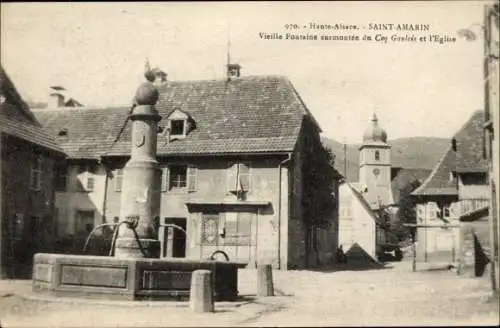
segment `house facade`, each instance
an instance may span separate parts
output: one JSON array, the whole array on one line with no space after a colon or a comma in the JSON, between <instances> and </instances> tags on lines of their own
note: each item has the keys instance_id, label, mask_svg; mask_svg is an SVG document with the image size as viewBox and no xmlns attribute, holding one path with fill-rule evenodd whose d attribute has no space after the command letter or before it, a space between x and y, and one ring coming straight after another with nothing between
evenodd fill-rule
<instances>
[{"instance_id":1,"label":"house facade","mask_svg":"<svg viewBox=\"0 0 500 328\"><path fill-rule=\"evenodd\" d=\"M417 223L429 226L417 229L417 261L429 262L434 261L448 261L453 264L459 262L462 248L460 234L460 218L488 206L490 199L488 188L488 165L483 156L483 135L484 111L476 111L454 136L449 147L426 181L416 190L412 193L417 201Z\"/></svg>"},{"instance_id":2,"label":"house facade","mask_svg":"<svg viewBox=\"0 0 500 328\"><path fill-rule=\"evenodd\" d=\"M0 66L0 118L1 152L0 174L1 178L0 241L0 277L18 277L28 273L34 252L51 251L54 247L53 243L57 236L57 223L55 219L55 181L54 170L56 163L64 160L64 153L52 136L44 130L19 94L4 69Z\"/></svg>"},{"instance_id":3,"label":"house facade","mask_svg":"<svg viewBox=\"0 0 500 328\"><path fill-rule=\"evenodd\" d=\"M288 79L274 76L242 77L238 72L223 80L213 81L167 82L164 74L159 74L155 83L161 95L156 107L162 117L157 133L157 157L161 170L161 198L158 237L162 242L162 256L204 259L224 253L230 260L253 266L263 263L271 263L276 268L287 269L309 267L333 262L337 245L336 237L338 228L337 212L338 176L329 171L323 180L328 180L327 188L319 192L327 193L332 210L312 219L310 213L315 213L304 200L311 192L308 184L310 180L312 157L323 150L319 136L320 128ZM129 108L59 108L35 112L37 116L57 139L68 154L67 167L60 172L61 181L66 181L66 186L55 194L60 231L70 238L86 233L100 224L120 221L123 168L129 157L131 137L131 123L127 120Z\"/></svg>"}]
</instances>

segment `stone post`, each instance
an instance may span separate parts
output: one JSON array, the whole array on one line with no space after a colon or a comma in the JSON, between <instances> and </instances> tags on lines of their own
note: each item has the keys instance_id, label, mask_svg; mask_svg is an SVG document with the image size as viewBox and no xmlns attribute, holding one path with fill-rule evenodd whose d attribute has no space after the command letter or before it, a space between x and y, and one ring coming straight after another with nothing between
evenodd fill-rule
<instances>
[{"instance_id":1,"label":"stone post","mask_svg":"<svg viewBox=\"0 0 500 328\"><path fill-rule=\"evenodd\" d=\"M211 271L207 270L195 270L192 274L191 280L190 295L190 302L189 306L192 311L197 313L208 312L214 312L213 290L212 285L212 280Z\"/></svg>"},{"instance_id":2,"label":"stone post","mask_svg":"<svg viewBox=\"0 0 500 328\"><path fill-rule=\"evenodd\" d=\"M274 296L274 290L272 274L272 268L271 264L267 264L263 265L259 265L257 271L258 275L257 280L257 296Z\"/></svg>"},{"instance_id":3,"label":"stone post","mask_svg":"<svg viewBox=\"0 0 500 328\"><path fill-rule=\"evenodd\" d=\"M156 158L157 148L157 123L161 118L154 106L158 99L159 95L158 91L151 82L146 82L138 88L135 98L136 105L130 113L129 118L132 124L131 135L131 156L124 168L120 215L120 220L137 220L134 225L121 224L119 228L116 244L115 257L122 258L159 258L160 244L157 238L154 217L159 216L160 202L160 188L161 172Z\"/></svg>"}]
</instances>

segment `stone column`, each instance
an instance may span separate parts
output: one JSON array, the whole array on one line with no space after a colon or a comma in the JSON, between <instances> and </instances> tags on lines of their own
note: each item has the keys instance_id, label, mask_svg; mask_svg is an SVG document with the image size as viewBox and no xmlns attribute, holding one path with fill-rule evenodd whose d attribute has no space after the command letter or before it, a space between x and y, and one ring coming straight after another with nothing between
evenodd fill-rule
<instances>
[{"instance_id":1,"label":"stone column","mask_svg":"<svg viewBox=\"0 0 500 328\"><path fill-rule=\"evenodd\" d=\"M157 123L161 118L154 106L158 99L158 92L151 82L145 82L137 91L135 99L136 105L128 117L132 123L131 135L131 156L124 168L120 215L120 221L136 221L137 225L120 224L116 242L115 257L122 258L158 258L160 254L160 244L157 235L154 218L159 215L160 205L160 196L161 172L156 158L157 146Z\"/></svg>"}]
</instances>

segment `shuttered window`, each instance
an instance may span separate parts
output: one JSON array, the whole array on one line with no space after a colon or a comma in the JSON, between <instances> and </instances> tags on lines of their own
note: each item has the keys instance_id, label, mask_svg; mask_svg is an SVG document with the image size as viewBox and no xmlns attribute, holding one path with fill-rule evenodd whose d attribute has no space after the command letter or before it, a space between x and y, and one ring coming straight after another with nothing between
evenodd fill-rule
<instances>
[{"instance_id":1,"label":"shuttered window","mask_svg":"<svg viewBox=\"0 0 500 328\"><path fill-rule=\"evenodd\" d=\"M37 190L37 191L41 189L41 182L43 170L43 160L41 155L35 155L33 158L32 162L30 178L30 188L33 190Z\"/></svg>"},{"instance_id":2,"label":"shuttered window","mask_svg":"<svg viewBox=\"0 0 500 328\"><path fill-rule=\"evenodd\" d=\"M56 167L56 185L55 187L57 191L61 191L62 192L67 190L68 180L68 167L66 163L62 162L63 163L59 162L58 163Z\"/></svg>"},{"instance_id":3,"label":"shuttered window","mask_svg":"<svg viewBox=\"0 0 500 328\"><path fill-rule=\"evenodd\" d=\"M161 190L162 192L166 192L168 190L169 184L169 171L168 167L164 167L162 168L161 185Z\"/></svg>"},{"instance_id":4,"label":"shuttered window","mask_svg":"<svg viewBox=\"0 0 500 328\"><path fill-rule=\"evenodd\" d=\"M162 193L170 190L181 191L186 190L191 192L196 191L197 187L197 167L192 165L170 165L162 168L161 187Z\"/></svg>"},{"instance_id":5,"label":"shuttered window","mask_svg":"<svg viewBox=\"0 0 500 328\"><path fill-rule=\"evenodd\" d=\"M227 190L231 192L249 191L251 187L251 180L250 163L246 162L239 162L241 163L236 163L230 166L227 171Z\"/></svg>"},{"instance_id":6,"label":"shuttered window","mask_svg":"<svg viewBox=\"0 0 500 328\"><path fill-rule=\"evenodd\" d=\"M196 190L197 186L197 167L190 165L187 169L187 181L188 187L187 185L188 191L192 192Z\"/></svg>"}]
</instances>

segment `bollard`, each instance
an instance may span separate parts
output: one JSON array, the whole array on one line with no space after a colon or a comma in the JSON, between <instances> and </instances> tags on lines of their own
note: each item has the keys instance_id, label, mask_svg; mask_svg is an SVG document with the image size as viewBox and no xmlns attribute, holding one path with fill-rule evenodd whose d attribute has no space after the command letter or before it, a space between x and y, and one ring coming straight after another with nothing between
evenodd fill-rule
<instances>
[{"instance_id":1,"label":"bollard","mask_svg":"<svg viewBox=\"0 0 500 328\"><path fill-rule=\"evenodd\" d=\"M191 281L190 294L190 309L195 312L199 313L204 312L214 312L213 292L211 271L207 270L197 270L192 273Z\"/></svg>"},{"instance_id":2,"label":"bollard","mask_svg":"<svg viewBox=\"0 0 500 328\"><path fill-rule=\"evenodd\" d=\"M266 265L262 265L258 266L258 277L257 282L258 286L257 295L260 296L274 296L274 291L272 273L272 266L269 264L264 264Z\"/></svg>"}]
</instances>

